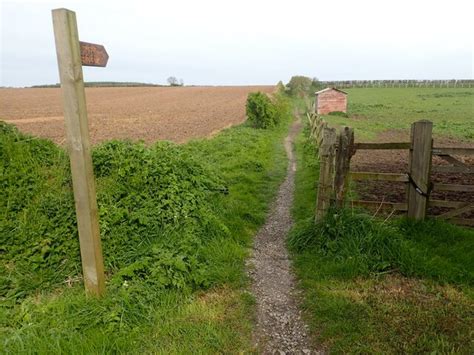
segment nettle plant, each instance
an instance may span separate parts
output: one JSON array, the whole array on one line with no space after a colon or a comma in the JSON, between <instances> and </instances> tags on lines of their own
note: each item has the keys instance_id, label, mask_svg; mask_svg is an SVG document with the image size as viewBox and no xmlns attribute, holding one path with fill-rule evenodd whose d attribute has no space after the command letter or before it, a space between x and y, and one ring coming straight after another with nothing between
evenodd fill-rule
<instances>
[{"instance_id":1,"label":"nettle plant","mask_svg":"<svg viewBox=\"0 0 474 355\"><path fill-rule=\"evenodd\" d=\"M212 239L229 237L229 231L213 205L217 195L226 194L227 188L213 167L195 158L179 145L159 141L152 146L128 141L110 141L95 147L93 151L94 174L96 179L100 229L105 266L113 287L124 285L153 284L154 289L192 289L206 287L209 283L208 264L205 249ZM54 289L64 284L64 280L75 280L80 274L80 258L72 187L67 154L52 142L23 135L15 127L0 123L0 190L5 198L0 198L0 298L7 300L12 304L40 290Z\"/></svg>"}]
</instances>

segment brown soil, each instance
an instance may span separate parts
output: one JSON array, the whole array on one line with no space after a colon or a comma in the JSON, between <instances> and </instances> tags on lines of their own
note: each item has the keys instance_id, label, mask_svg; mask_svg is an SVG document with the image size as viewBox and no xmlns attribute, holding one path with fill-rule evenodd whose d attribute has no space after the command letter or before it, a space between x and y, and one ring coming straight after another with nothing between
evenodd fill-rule
<instances>
[{"instance_id":1,"label":"brown soil","mask_svg":"<svg viewBox=\"0 0 474 355\"><path fill-rule=\"evenodd\" d=\"M355 171L376 172L385 172L404 173L408 171L408 150L360 150L353 157L351 163L351 170ZM406 184L397 182L380 182L358 181L356 190L358 195L358 199L364 200L394 202L402 202L406 201ZM434 171L430 177L433 183L474 185L474 174L439 173ZM431 194L430 199L437 200L442 200L474 202L474 193L462 192L437 192L435 189ZM378 142L409 142L409 132L397 131L388 131L379 135L375 140ZM434 137L434 147L474 147L474 143L459 142L453 139L438 137ZM474 157L460 156L456 156L456 158L467 165L474 166ZM449 209L431 207L428 211L429 215L437 215L449 211ZM450 164L438 157L433 157L433 166ZM472 212L458 217L469 218L474 218L474 213Z\"/></svg>"},{"instance_id":2,"label":"brown soil","mask_svg":"<svg viewBox=\"0 0 474 355\"><path fill-rule=\"evenodd\" d=\"M193 138L206 137L229 126L241 123L245 120L245 104L248 93L256 91L270 92L274 91L274 86L241 86L239 87L147 87L126 88L122 87L110 88L86 88L86 93L91 139L93 144L112 139L124 139L143 140L149 143L158 140L170 140L181 143ZM35 135L51 139L60 144L65 144L65 133L60 89L33 89L0 89L0 119L16 125L20 130Z\"/></svg>"}]
</instances>

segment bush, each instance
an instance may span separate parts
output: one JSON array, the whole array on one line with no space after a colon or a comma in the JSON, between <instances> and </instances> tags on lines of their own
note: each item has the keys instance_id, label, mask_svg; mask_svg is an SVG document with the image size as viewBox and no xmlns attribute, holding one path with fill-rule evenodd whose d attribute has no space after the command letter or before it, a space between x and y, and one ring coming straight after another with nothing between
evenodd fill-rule
<instances>
[{"instance_id":1,"label":"bush","mask_svg":"<svg viewBox=\"0 0 474 355\"><path fill-rule=\"evenodd\" d=\"M276 94L272 97L274 98L273 102L276 110L276 120L277 124L284 121L290 120L292 115L291 106L290 102L287 96L283 94Z\"/></svg>"},{"instance_id":2,"label":"bush","mask_svg":"<svg viewBox=\"0 0 474 355\"><path fill-rule=\"evenodd\" d=\"M276 93L281 94L285 94L286 90L286 88L282 81L279 81L277 84L276 89Z\"/></svg>"},{"instance_id":3,"label":"bush","mask_svg":"<svg viewBox=\"0 0 474 355\"><path fill-rule=\"evenodd\" d=\"M246 106L246 111L249 122L256 128L261 128L265 129L267 128L274 127L277 123L278 119L276 106L272 102L266 94L259 92L254 93L250 93L248 96Z\"/></svg>"}]
</instances>

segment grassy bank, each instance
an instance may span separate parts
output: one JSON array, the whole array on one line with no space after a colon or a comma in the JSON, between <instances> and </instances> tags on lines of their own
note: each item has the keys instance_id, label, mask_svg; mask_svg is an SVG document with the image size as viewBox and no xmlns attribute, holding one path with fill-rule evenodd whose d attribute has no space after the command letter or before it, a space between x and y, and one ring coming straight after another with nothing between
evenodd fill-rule
<instances>
[{"instance_id":1,"label":"grassy bank","mask_svg":"<svg viewBox=\"0 0 474 355\"><path fill-rule=\"evenodd\" d=\"M84 297L73 197L67 155L51 142L22 135L10 126L2 124L0 128L0 186L5 197L0 200L1 273L0 353L85 353L126 352L191 353L197 350L208 353L245 351L250 349L253 299L243 288L247 282L244 271L244 263L253 235L264 220L268 206L285 174L287 161L282 144L291 118L288 112L282 112L283 120L278 127L267 130L257 130L245 124L224 131L212 139L195 141L182 145L160 142L150 146L137 143L115 141L106 143L94 149L93 156L97 187L101 234L107 277L107 295L100 300Z\"/></svg>"},{"instance_id":2,"label":"grassy bank","mask_svg":"<svg viewBox=\"0 0 474 355\"><path fill-rule=\"evenodd\" d=\"M411 123L417 120L426 119L433 121L434 125L433 135L438 136L445 136L471 142L474 138L474 128L472 124L472 118L474 107L474 88L458 88L454 89L440 88L356 88L344 90L348 93L348 114L349 118L333 116L324 116L330 123L354 127L357 139L365 140L375 138L377 134L387 130L400 130L405 133L409 132Z\"/></svg>"},{"instance_id":3,"label":"grassy bank","mask_svg":"<svg viewBox=\"0 0 474 355\"><path fill-rule=\"evenodd\" d=\"M432 220L421 223L413 223L403 220L384 222L362 212L354 210L332 211L321 224L315 225L313 221L318 174L315 147L307 139L309 134L307 128L299 137L296 146L298 168L296 178L295 201L293 211L295 226L288 240L289 246L293 253L295 269L304 293L304 310L314 341L334 353L425 353L429 352L456 353L472 353L474 349L472 339L474 299L474 231Z\"/></svg>"}]
</instances>

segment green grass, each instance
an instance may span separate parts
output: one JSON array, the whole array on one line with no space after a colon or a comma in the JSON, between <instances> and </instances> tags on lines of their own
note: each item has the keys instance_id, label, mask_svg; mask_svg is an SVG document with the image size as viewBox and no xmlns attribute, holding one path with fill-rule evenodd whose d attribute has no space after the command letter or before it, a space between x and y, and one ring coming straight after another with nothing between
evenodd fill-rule
<instances>
[{"instance_id":1,"label":"green grass","mask_svg":"<svg viewBox=\"0 0 474 355\"><path fill-rule=\"evenodd\" d=\"M357 88L355 89L347 89L348 95L348 118L333 116L329 115L324 117L330 122L339 125L348 125L355 129L356 140L374 139L378 134L389 129L409 132L411 123L421 119L427 119L433 121L434 125L433 132L434 136L445 136L467 141L474 139L474 127L472 120L474 113L474 88L381 88Z\"/></svg>"},{"instance_id":2,"label":"green grass","mask_svg":"<svg viewBox=\"0 0 474 355\"><path fill-rule=\"evenodd\" d=\"M0 353L100 353L104 352L161 353L190 353L198 350L205 353L252 351L251 332L253 316L253 298L245 290L248 281L244 273L245 261L254 234L265 218L269 204L285 174L287 161L282 143L291 119L286 111L280 126L270 130L256 130L245 124L224 131L212 139L197 140L184 145L160 142L151 146L128 142L108 142L94 149L93 156L97 187L101 234L107 278L107 295L100 299L86 298L83 289L71 183L67 155L51 142L22 135L8 125L0 126L0 185L5 198L0 201L1 272Z\"/></svg>"},{"instance_id":3,"label":"green grass","mask_svg":"<svg viewBox=\"0 0 474 355\"><path fill-rule=\"evenodd\" d=\"M389 222L380 221L363 212L354 210L332 211L322 223L315 225L313 221L315 207L318 170L314 146L306 139L308 132L307 127L297 140L296 149L298 165L293 213L295 224L288 241L293 256L294 266L304 294L304 311L314 341L334 353L473 353L472 330L474 326L474 231L431 219L423 223L414 223L402 219Z\"/></svg>"}]
</instances>

